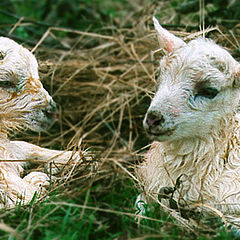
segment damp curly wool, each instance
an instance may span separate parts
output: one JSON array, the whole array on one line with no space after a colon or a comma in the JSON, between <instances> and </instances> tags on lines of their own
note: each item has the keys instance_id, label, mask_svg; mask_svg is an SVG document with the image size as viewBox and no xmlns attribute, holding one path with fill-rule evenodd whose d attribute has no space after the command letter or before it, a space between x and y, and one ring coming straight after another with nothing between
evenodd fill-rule
<instances>
[{"instance_id":1,"label":"damp curly wool","mask_svg":"<svg viewBox=\"0 0 240 240\"><path fill-rule=\"evenodd\" d=\"M144 127L147 133L154 141L142 164L138 167L136 172L143 190L140 198L150 202L151 196L159 197L162 193L173 197L179 206L189 206L207 205L220 211L235 223L240 223L240 218L234 217L240 213L240 117L239 112L240 88L240 64L224 49L209 39L199 38L186 43L162 27L154 17L154 24L160 45L165 54L159 64L158 88L144 119ZM164 192L164 188L173 190Z\"/></svg>"},{"instance_id":2,"label":"damp curly wool","mask_svg":"<svg viewBox=\"0 0 240 240\"><path fill-rule=\"evenodd\" d=\"M81 163L81 158L78 152L51 150L44 148L22 141L10 141L8 137L10 131L24 130L28 128L35 131L47 130L56 119L57 110L56 105L52 98L43 87L38 74L38 64L33 54L28 50L10 39L4 37L0 37L0 160L0 207L14 207L17 203L25 204L29 203L36 193L44 192L45 188L49 183L49 174L42 172L31 172L24 177L22 177L24 170L23 165L30 160L38 161L42 161L48 170L51 162L58 164L67 164L69 161L73 163ZM50 170L57 171L56 167Z\"/></svg>"}]
</instances>

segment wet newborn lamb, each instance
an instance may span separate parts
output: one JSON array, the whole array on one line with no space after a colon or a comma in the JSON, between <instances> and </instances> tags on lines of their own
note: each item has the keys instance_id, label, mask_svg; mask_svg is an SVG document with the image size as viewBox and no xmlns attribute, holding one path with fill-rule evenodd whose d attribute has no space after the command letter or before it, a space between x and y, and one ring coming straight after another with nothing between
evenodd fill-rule
<instances>
[{"instance_id":1,"label":"wet newborn lamb","mask_svg":"<svg viewBox=\"0 0 240 240\"><path fill-rule=\"evenodd\" d=\"M152 139L156 140L147 154L143 163L138 167L137 171L144 193L139 196L138 200L148 201L151 197L170 196L181 206L189 207L203 205L219 210L230 219L239 224L240 204L240 117L239 113L240 87L240 64L225 50L211 40L200 38L186 43L160 26L158 22L154 17L154 24L161 47L166 54L160 62L159 68L158 89L144 118L144 128Z\"/></svg>"},{"instance_id":2,"label":"wet newborn lamb","mask_svg":"<svg viewBox=\"0 0 240 240\"><path fill-rule=\"evenodd\" d=\"M35 192L40 190L41 186L47 185L49 178L46 173L38 172L32 172L23 178L22 177L24 161L33 160L53 161L57 163L67 163L70 159L72 154L71 150L66 152L45 149L23 141L9 141L8 136L9 130L17 130L23 128L29 128L35 131L39 131L44 130L51 126L55 120L56 112L56 105L42 85L39 79L38 70L38 65L36 60L32 53L12 40L0 36L0 207L11 207L18 203L25 204L32 200ZM73 161L81 160L77 152L73 157Z\"/></svg>"}]
</instances>

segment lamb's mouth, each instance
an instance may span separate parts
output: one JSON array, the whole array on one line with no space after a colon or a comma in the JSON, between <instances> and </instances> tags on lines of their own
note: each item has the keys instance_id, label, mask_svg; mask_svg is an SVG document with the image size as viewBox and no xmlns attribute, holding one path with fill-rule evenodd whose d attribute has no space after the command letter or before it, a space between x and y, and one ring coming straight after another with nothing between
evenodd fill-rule
<instances>
[{"instance_id":1,"label":"lamb's mouth","mask_svg":"<svg viewBox=\"0 0 240 240\"><path fill-rule=\"evenodd\" d=\"M160 131L156 132L157 131L151 131L151 129L150 129L147 131L149 135L153 136L154 137L167 137L172 135L175 129L176 128L171 128L173 129L169 129L164 131Z\"/></svg>"},{"instance_id":2,"label":"lamb's mouth","mask_svg":"<svg viewBox=\"0 0 240 240\"><path fill-rule=\"evenodd\" d=\"M46 112L40 109L36 110L38 111L32 111L30 114L26 116L27 120L27 124L26 127L31 129L32 131L39 132L46 131L51 128L53 124L57 121L57 114L55 113L50 113L46 114Z\"/></svg>"}]
</instances>

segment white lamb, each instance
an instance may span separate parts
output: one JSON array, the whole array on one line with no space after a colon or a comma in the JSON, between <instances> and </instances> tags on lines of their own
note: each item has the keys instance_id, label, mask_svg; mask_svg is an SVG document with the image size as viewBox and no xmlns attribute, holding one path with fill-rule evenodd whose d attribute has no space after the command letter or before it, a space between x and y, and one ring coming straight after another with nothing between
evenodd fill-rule
<instances>
[{"instance_id":1,"label":"white lamb","mask_svg":"<svg viewBox=\"0 0 240 240\"><path fill-rule=\"evenodd\" d=\"M172 197L180 207L208 206L213 209L217 209L236 222L240 223L240 118L238 111L240 96L240 64L225 50L211 40L200 38L186 43L160 26L158 22L154 17L154 24L161 47L166 54L160 62L157 91L146 114L144 121L144 127L151 138L156 140L152 145L143 162L136 170L144 192L138 199L163 198Z\"/></svg>"},{"instance_id":2,"label":"white lamb","mask_svg":"<svg viewBox=\"0 0 240 240\"><path fill-rule=\"evenodd\" d=\"M32 53L12 40L0 36L0 207L12 207L17 203L26 204L31 200L36 192L40 191L43 186L48 185L49 178L47 174L40 172L32 172L23 178L21 176L23 172L23 164L29 160L35 160L48 162L53 161L57 163L67 163L71 157L73 161L81 161L78 152L73 157L72 151L65 151L50 150L22 141L9 141L8 136L9 130L16 130L24 128L29 128L35 131L40 131L49 128L55 120L56 116L56 105L42 85L39 79L38 70L38 65L36 60Z\"/></svg>"}]
</instances>

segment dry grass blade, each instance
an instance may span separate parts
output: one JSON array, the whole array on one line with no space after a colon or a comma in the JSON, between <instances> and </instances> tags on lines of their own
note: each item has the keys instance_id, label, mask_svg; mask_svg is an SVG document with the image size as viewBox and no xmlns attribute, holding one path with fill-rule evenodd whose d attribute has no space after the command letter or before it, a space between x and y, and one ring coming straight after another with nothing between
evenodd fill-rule
<instances>
[{"instance_id":1,"label":"dry grass blade","mask_svg":"<svg viewBox=\"0 0 240 240\"><path fill-rule=\"evenodd\" d=\"M133 213L124 212L112 210L110 209L104 209L96 207L89 206L83 205L74 204L65 202L49 202L51 203L46 203L46 205L57 205L56 208L62 205L65 206L69 206L78 208L87 209L109 213L120 215L124 215L129 216L135 218L135 214ZM151 221L161 222L161 220L156 219L144 216L140 217L143 219L153 220Z\"/></svg>"},{"instance_id":2,"label":"dry grass blade","mask_svg":"<svg viewBox=\"0 0 240 240\"><path fill-rule=\"evenodd\" d=\"M103 29L98 33L61 28L51 27L47 29L32 50L39 61L39 71L44 85L52 94L60 109L59 120L50 132L39 135L23 135L19 137L46 147L78 150L81 141L81 149L88 149L89 154L97 156L92 161L84 160L82 165L64 169L58 177L59 185L54 185L51 192L58 188L64 189L62 194L74 196L83 192L88 192L94 182L109 178L113 183L120 175L133 179L137 185L138 180L133 174L133 166L141 153L150 142L145 135L142 126L142 121L154 90L156 68L162 53L159 48L150 20L160 6L163 14L159 22L170 23L176 15L164 1L154 1L157 3L140 5L123 21L131 24L126 27L112 27L111 31ZM217 27L204 30L205 34L211 34L211 37L235 52L238 48L236 39L231 35L223 34ZM166 208L158 199L154 199L162 209L175 219L190 232L200 228L196 222L187 220L174 210ZM87 208L88 209L135 217L135 214L87 206L87 199L83 205L76 205L63 202L52 202L47 204L57 205L55 210L63 205L67 205L82 208L82 216ZM182 29L174 32L188 40L200 36L202 32L189 33ZM46 48L44 44L53 40L65 49L54 46ZM81 192L76 193L73 186L77 184L82 186ZM13 32L21 23L21 18L10 31ZM158 61L153 61L152 52L154 50L154 58ZM161 220L144 217L155 221ZM206 229L206 225L201 228Z\"/></svg>"},{"instance_id":3,"label":"dry grass blade","mask_svg":"<svg viewBox=\"0 0 240 240\"><path fill-rule=\"evenodd\" d=\"M3 232L7 232L14 236L15 234L16 236L16 232L13 228L6 224L2 222L0 224L0 230L5 231Z\"/></svg>"}]
</instances>

